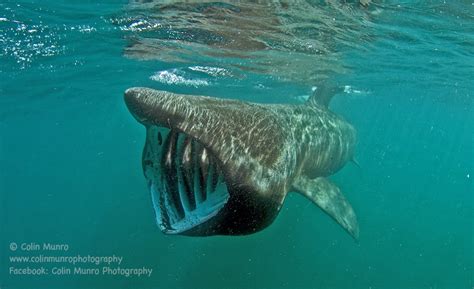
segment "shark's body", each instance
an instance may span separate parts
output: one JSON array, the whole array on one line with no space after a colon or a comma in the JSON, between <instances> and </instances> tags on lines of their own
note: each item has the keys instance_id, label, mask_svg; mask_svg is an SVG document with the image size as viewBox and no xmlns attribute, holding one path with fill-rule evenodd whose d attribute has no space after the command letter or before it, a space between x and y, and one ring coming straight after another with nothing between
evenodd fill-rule
<instances>
[{"instance_id":1,"label":"shark's body","mask_svg":"<svg viewBox=\"0 0 474 289\"><path fill-rule=\"evenodd\" d=\"M260 104L201 96L184 95L144 88L130 88L125 93L126 104L135 118L147 127L147 139L143 155L143 168L151 191L159 225L164 233L206 236L219 234L234 235L254 233L268 226L277 215L288 192L293 191L301 193L314 202L346 229L354 238L358 238L358 224L353 209L336 186L325 178L340 169L352 156L356 138L354 127L327 109L327 103L314 96L304 105Z\"/></svg>"}]
</instances>

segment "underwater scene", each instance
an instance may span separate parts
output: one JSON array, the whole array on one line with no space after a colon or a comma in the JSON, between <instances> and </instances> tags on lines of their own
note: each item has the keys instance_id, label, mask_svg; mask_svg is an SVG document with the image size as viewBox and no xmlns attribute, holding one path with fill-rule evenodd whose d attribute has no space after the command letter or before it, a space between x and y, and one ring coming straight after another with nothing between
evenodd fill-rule
<instances>
[{"instance_id":1,"label":"underwater scene","mask_svg":"<svg viewBox=\"0 0 474 289\"><path fill-rule=\"evenodd\" d=\"M474 169L474 3L470 1L386 1L382 0L270 1L227 1L115 0L100 1L2 0L0 6L0 289L101 289L110 288L155 289L187 288L324 289L474 289Z\"/></svg>"}]
</instances>

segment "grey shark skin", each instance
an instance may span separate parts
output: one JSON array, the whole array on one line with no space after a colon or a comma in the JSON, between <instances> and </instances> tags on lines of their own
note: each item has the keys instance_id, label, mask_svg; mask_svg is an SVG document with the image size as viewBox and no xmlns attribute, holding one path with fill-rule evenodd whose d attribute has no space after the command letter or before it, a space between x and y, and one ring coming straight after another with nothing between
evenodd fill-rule
<instances>
[{"instance_id":1,"label":"grey shark skin","mask_svg":"<svg viewBox=\"0 0 474 289\"><path fill-rule=\"evenodd\" d=\"M164 233L198 236L223 235L241 235L254 233L268 226L276 217L288 192L298 192L310 199L328 214L357 240L359 232L357 220L353 209L336 185L329 181L326 177L336 172L352 158L356 137L354 128L327 108L328 98L313 96L305 105L261 104L202 96L185 95L145 88L131 88L125 91L125 102L132 115L147 128L147 138L142 158L144 172L152 197L158 224Z\"/></svg>"}]
</instances>

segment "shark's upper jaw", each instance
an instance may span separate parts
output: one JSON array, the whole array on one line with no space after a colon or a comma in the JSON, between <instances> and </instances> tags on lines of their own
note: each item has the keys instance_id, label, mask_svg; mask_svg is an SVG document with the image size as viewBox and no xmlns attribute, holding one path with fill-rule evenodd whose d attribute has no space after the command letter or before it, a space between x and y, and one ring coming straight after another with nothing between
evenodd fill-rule
<instances>
[{"instance_id":1,"label":"shark's upper jaw","mask_svg":"<svg viewBox=\"0 0 474 289\"><path fill-rule=\"evenodd\" d=\"M130 88L125 91L124 99L127 106L130 111L135 118L141 123L145 125L153 124L160 125L160 121L156 116L166 117L169 112L165 107L157 104L157 98L151 89L141 88ZM162 124L163 126L166 122Z\"/></svg>"},{"instance_id":2,"label":"shark's upper jaw","mask_svg":"<svg viewBox=\"0 0 474 289\"><path fill-rule=\"evenodd\" d=\"M143 88L130 88L125 93L125 101L132 115L147 128L147 134L142 159L144 173L151 193L157 221L160 228L165 234L176 234L205 236L218 234L231 235L249 234L264 228L274 219L278 212L280 204L270 200L262 199L252 186L230 172L228 167L221 160L227 156L217 153L202 139L210 139L206 133L196 134L182 128L191 125L200 125L201 120L196 118L194 111L204 108L210 110L215 99L201 98L190 100L180 95Z\"/></svg>"}]
</instances>

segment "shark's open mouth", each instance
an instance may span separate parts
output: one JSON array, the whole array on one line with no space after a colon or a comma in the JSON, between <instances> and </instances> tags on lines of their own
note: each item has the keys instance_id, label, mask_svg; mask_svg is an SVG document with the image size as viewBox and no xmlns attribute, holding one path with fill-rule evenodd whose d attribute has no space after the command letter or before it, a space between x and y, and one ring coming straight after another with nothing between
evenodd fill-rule
<instances>
[{"instance_id":1,"label":"shark's open mouth","mask_svg":"<svg viewBox=\"0 0 474 289\"><path fill-rule=\"evenodd\" d=\"M151 193L158 225L163 232L168 234L193 233L198 226L208 221L218 214L227 202L229 198L229 193L225 181L223 171L218 161L209 150L198 140L178 130L153 125L147 127L147 137L142 159L144 173Z\"/></svg>"}]
</instances>

